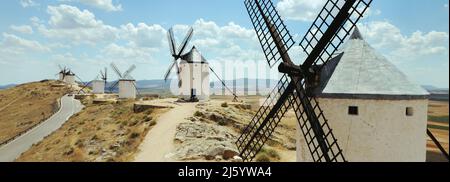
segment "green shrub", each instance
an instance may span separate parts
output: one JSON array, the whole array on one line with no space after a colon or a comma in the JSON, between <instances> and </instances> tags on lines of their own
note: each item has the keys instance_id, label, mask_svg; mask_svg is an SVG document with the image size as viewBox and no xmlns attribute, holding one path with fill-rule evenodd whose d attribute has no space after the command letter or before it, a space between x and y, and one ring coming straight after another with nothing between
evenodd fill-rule
<instances>
[{"instance_id":1,"label":"green shrub","mask_svg":"<svg viewBox=\"0 0 450 182\"><path fill-rule=\"evenodd\" d=\"M157 124L157 122L155 121L151 121L150 124L150 126L153 126Z\"/></svg>"},{"instance_id":2,"label":"green shrub","mask_svg":"<svg viewBox=\"0 0 450 182\"><path fill-rule=\"evenodd\" d=\"M268 153L266 154L272 158L279 160L280 158L280 156L277 151L276 151L272 149L267 149L266 153Z\"/></svg>"},{"instance_id":3,"label":"green shrub","mask_svg":"<svg viewBox=\"0 0 450 182\"><path fill-rule=\"evenodd\" d=\"M228 106L227 102L225 102L221 104L221 107L228 107Z\"/></svg>"},{"instance_id":4,"label":"green shrub","mask_svg":"<svg viewBox=\"0 0 450 182\"><path fill-rule=\"evenodd\" d=\"M145 122L148 122L152 120L153 119L152 116L145 115L143 119L144 119Z\"/></svg>"},{"instance_id":5,"label":"green shrub","mask_svg":"<svg viewBox=\"0 0 450 182\"><path fill-rule=\"evenodd\" d=\"M135 132L133 132L130 136L131 139L134 139L140 136L140 134Z\"/></svg>"},{"instance_id":6,"label":"green shrub","mask_svg":"<svg viewBox=\"0 0 450 182\"><path fill-rule=\"evenodd\" d=\"M265 154L261 154L256 157L256 162L270 162L270 158Z\"/></svg>"},{"instance_id":7,"label":"green shrub","mask_svg":"<svg viewBox=\"0 0 450 182\"><path fill-rule=\"evenodd\" d=\"M203 113L199 111L196 111L194 114L194 116L198 117L202 117L203 115Z\"/></svg>"}]
</instances>

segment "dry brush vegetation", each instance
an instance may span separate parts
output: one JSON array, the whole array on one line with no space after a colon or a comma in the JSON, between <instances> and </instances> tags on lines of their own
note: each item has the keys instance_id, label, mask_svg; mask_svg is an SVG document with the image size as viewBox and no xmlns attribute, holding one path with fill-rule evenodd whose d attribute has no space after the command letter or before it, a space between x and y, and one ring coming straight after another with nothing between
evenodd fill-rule
<instances>
[{"instance_id":1,"label":"dry brush vegetation","mask_svg":"<svg viewBox=\"0 0 450 182\"><path fill-rule=\"evenodd\" d=\"M166 109L150 109L137 113L133 112L133 101L124 101L115 103L93 104L89 97L83 100L85 107L82 111L71 118L59 129L34 146L29 150L20 156L16 161L61 161L65 162L94 161L102 162L125 161L131 161L136 153L139 145L143 140L148 131L156 124L156 118Z\"/></svg>"},{"instance_id":2,"label":"dry brush vegetation","mask_svg":"<svg viewBox=\"0 0 450 182\"><path fill-rule=\"evenodd\" d=\"M43 80L43 81L24 84L11 88L0 91L0 143L4 142L26 131L52 116L59 108L58 99L71 90L68 87L60 84L56 81Z\"/></svg>"}]
</instances>

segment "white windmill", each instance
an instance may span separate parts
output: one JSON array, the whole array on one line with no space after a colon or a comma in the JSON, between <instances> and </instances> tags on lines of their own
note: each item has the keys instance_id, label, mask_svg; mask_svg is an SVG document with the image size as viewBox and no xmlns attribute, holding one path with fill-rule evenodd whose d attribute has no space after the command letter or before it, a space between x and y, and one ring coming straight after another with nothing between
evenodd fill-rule
<instances>
[{"instance_id":1,"label":"white windmill","mask_svg":"<svg viewBox=\"0 0 450 182\"><path fill-rule=\"evenodd\" d=\"M93 93L96 94L104 94L105 92L105 88L107 81L107 68L105 68L104 71L100 71L100 75L101 79L98 79L98 77L94 80L92 82Z\"/></svg>"},{"instance_id":2,"label":"white windmill","mask_svg":"<svg viewBox=\"0 0 450 182\"><path fill-rule=\"evenodd\" d=\"M60 81L70 84L76 84L75 74L68 68L66 66L62 67L63 66L59 65L58 66L60 70L61 71L57 74L58 76Z\"/></svg>"},{"instance_id":3,"label":"white windmill","mask_svg":"<svg viewBox=\"0 0 450 182\"><path fill-rule=\"evenodd\" d=\"M118 76L119 80L112 84L110 88L111 91L115 89L118 85L119 91L119 98L122 99L135 99L136 97L137 91L136 84L136 80L129 74L136 69L136 65L132 65L128 70L123 73L120 72L120 71L114 63L111 63L111 67Z\"/></svg>"},{"instance_id":4,"label":"white windmill","mask_svg":"<svg viewBox=\"0 0 450 182\"><path fill-rule=\"evenodd\" d=\"M207 100L209 99L209 64L195 47L195 45L187 54L183 54L193 34L193 30L194 29L190 28L184 40L177 50L176 45L176 41L175 41L172 28L168 32L168 38L171 55L173 58L173 62L166 73L163 79L167 80L174 66L177 70L179 94L180 99L188 101ZM180 60L180 63L177 61Z\"/></svg>"},{"instance_id":5,"label":"white windmill","mask_svg":"<svg viewBox=\"0 0 450 182\"><path fill-rule=\"evenodd\" d=\"M171 65L163 78L167 81L174 66L177 70L178 84L178 94L180 99L188 101L208 100L210 92L210 79L209 81L210 70L219 79L224 87L233 94L234 98L233 100L237 102L237 95L233 92L226 86L224 81L218 76L210 66L208 62L196 48L194 45L189 52L185 53L184 52L189 42L193 35L193 28L190 28L183 42L179 46L177 50L176 46L177 46L174 36L172 27L168 31L168 39L171 55L173 57L173 61Z\"/></svg>"}]
</instances>

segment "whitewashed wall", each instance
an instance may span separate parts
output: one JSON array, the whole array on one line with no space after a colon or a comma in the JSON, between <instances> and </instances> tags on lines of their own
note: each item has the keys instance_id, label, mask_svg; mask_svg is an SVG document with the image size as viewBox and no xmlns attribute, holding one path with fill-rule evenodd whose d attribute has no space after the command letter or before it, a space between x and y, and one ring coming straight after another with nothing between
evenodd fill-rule
<instances>
[{"instance_id":1,"label":"whitewashed wall","mask_svg":"<svg viewBox=\"0 0 450 182\"><path fill-rule=\"evenodd\" d=\"M93 92L95 94L103 94L105 90L105 82L102 80L95 80L92 82Z\"/></svg>"},{"instance_id":2,"label":"whitewashed wall","mask_svg":"<svg viewBox=\"0 0 450 182\"><path fill-rule=\"evenodd\" d=\"M127 80L120 80L119 83L119 98L124 99L135 99L136 97L136 89L134 85L135 83L135 81Z\"/></svg>"},{"instance_id":3,"label":"whitewashed wall","mask_svg":"<svg viewBox=\"0 0 450 182\"><path fill-rule=\"evenodd\" d=\"M332 128L340 146L343 150L345 158L351 162L391 162L424 162L426 159L426 135L428 104L428 100L363 100L341 99L329 99L321 98L319 101L326 117L329 121L330 127ZM310 153L306 145L303 135L297 131L297 161L312 161ZM359 114L356 116L348 114L348 106L358 106ZM406 107L413 107L413 116L406 116Z\"/></svg>"},{"instance_id":4,"label":"whitewashed wall","mask_svg":"<svg viewBox=\"0 0 450 182\"><path fill-rule=\"evenodd\" d=\"M66 75L64 78L64 82L68 83L69 84L76 84L75 80L75 76L70 75Z\"/></svg>"},{"instance_id":5,"label":"whitewashed wall","mask_svg":"<svg viewBox=\"0 0 450 182\"><path fill-rule=\"evenodd\" d=\"M210 95L209 70L209 64L191 63L193 64L183 63L180 66L180 77L182 81L182 85L179 90L179 94L180 98L183 98L187 100L190 99L191 93L191 89L196 89L197 98L200 100L208 100Z\"/></svg>"}]
</instances>

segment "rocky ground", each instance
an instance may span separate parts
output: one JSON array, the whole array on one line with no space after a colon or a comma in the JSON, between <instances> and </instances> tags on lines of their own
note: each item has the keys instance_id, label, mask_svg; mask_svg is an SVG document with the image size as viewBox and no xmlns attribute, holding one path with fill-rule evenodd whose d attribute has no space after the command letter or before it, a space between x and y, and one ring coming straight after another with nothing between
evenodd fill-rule
<instances>
[{"instance_id":1,"label":"rocky ground","mask_svg":"<svg viewBox=\"0 0 450 182\"><path fill-rule=\"evenodd\" d=\"M214 100L204 103L200 103L196 106L197 110L191 117L187 118L188 121L182 123L177 126L177 131L175 137L176 149L173 154L176 159L182 161L241 161L235 142L246 125L252 118L255 113L255 108L249 103L229 103L219 100ZM255 159L257 161L291 161L295 160L295 126L290 123L291 118L289 115L286 120L280 124L271 140L266 143L266 147L260 152ZM284 154L289 153L289 155Z\"/></svg>"}]
</instances>

